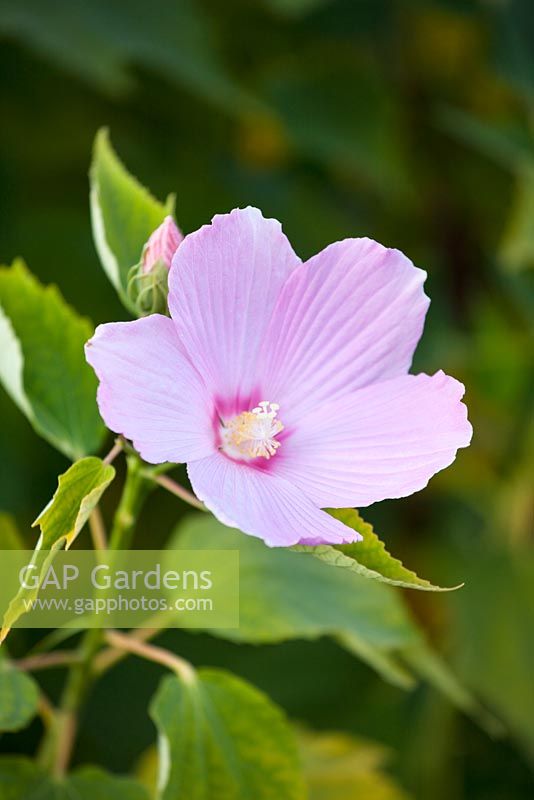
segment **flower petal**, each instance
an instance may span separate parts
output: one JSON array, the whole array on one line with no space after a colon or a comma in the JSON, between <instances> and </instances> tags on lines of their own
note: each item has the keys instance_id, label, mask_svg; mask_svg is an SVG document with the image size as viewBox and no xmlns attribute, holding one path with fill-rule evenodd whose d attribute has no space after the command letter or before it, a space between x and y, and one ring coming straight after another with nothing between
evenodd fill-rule
<instances>
[{"instance_id":1,"label":"flower petal","mask_svg":"<svg viewBox=\"0 0 534 800\"><path fill-rule=\"evenodd\" d=\"M273 309L282 286L292 270L301 263L288 242L277 221L264 218L256 208L236 209L229 214L215 216L211 224L186 237L174 256L169 278L169 308L186 351L219 401L228 402L235 407L219 410L225 415L245 410L259 399L255 394L258 388L258 353Z\"/></svg>"},{"instance_id":2,"label":"flower petal","mask_svg":"<svg viewBox=\"0 0 534 800\"><path fill-rule=\"evenodd\" d=\"M369 386L314 411L301 420L297 429L285 439L269 466L274 473L292 482L322 507L363 507L383 499L404 497L425 487L432 475L451 464L456 456L457 449L469 445L473 429L467 419L467 409L460 400L464 393L463 384L439 371L434 375L409 375Z\"/></svg>"},{"instance_id":3,"label":"flower petal","mask_svg":"<svg viewBox=\"0 0 534 800\"><path fill-rule=\"evenodd\" d=\"M97 398L101 415L109 428L131 440L144 459L150 463L179 462L205 457L215 450L215 436L212 425L213 409L201 378L180 348L175 326L169 318L159 315L153 315L134 321L99 325L93 337L86 345L86 358L94 369L100 381Z\"/></svg>"},{"instance_id":4,"label":"flower petal","mask_svg":"<svg viewBox=\"0 0 534 800\"><path fill-rule=\"evenodd\" d=\"M326 401L377 381L406 374L410 366L415 348L421 335L429 302L422 288L426 273L418 269L399 251L386 248L370 239L348 239L331 245L294 271L283 287L265 339L264 399L281 404L280 417L286 425L296 422L299 415Z\"/></svg>"},{"instance_id":5,"label":"flower petal","mask_svg":"<svg viewBox=\"0 0 534 800\"><path fill-rule=\"evenodd\" d=\"M196 494L223 524L241 529L245 533L261 538L270 546L289 546L299 542L309 544L349 542L360 538L357 533L316 507L301 491L287 481L269 472L260 470L244 463L235 462L220 452L205 459L188 464L187 469L192 486Z\"/></svg>"}]
</instances>

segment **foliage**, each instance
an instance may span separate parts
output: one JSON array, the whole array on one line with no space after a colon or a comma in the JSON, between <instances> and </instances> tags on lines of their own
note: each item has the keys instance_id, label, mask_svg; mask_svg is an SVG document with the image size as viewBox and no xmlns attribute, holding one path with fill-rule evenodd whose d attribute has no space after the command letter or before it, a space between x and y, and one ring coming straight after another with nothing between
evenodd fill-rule
<instances>
[{"instance_id":1,"label":"foliage","mask_svg":"<svg viewBox=\"0 0 534 800\"><path fill-rule=\"evenodd\" d=\"M218 796L234 800L245 800L250 797L261 799L275 796L289 800L304 799L304 787L299 767L296 745L288 725L281 712L265 696L240 679L220 671L204 669L188 680L175 675L165 679L152 703L151 712L159 731L160 771L158 781L159 795L164 800L207 800Z\"/></svg>"},{"instance_id":2,"label":"foliage","mask_svg":"<svg viewBox=\"0 0 534 800\"><path fill-rule=\"evenodd\" d=\"M41 532L31 563L39 579L39 584L34 588L21 587L6 611L0 632L0 644L15 622L25 611L27 603L37 597L40 585L58 549L64 547L68 549L74 541L100 500L101 496L115 476L115 468L96 457L88 457L75 462L58 480L58 488L50 502L37 518L33 524L40 526Z\"/></svg>"},{"instance_id":3,"label":"foliage","mask_svg":"<svg viewBox=\"0 0 534 800\"><path fill-rule=\"evenodd\" d=\"M337 564L323 558L321 547L319 558L312 559L283 548L267 548L260 542L227 529L216 520L196 515L183 522L169 542L170 549L238 549L240 558L240 628L212 631L216 635L235 641L251 643L279 642L292 638L315 638L325 635L332 636L351 652L366 661L386 679L404 687L413 685L415 678L407 663L408 653L419 652L424 660L420 636L416 623L410 617L398 594L352 569L336 569ZM416 674L420 665L415 663Z\"/></svg>"},{"instance_id":4,"label":"foliage","mask_svg":"<svg viewBox=\"0 0 534 800\"><path fill-rule=\"evenodd\" d=\"M531 553L518 558L499 549L482 556L473 571L466 597L456 600L453 606L455 624L453 629L458 643L459 662L467 680L508 725L530 755L534 757L534 702L531 665L534 657L532 638L529 631L534 611L534 559ZM487 598L492 597L492 614L488 615ZM501 632L505 628L504 647L501 642ZM483 671L479 667L482 660L487 665ZM502 675L508 676L504 683Z\"/></svg>"},{"instance_id":5,"label":"foliage","mask_svg":"<svg viewBox=\"0 0 534 800\"><path fill-rule=\"evenodd\" d=\"M143 247L150 235L173 209L174 200L171 195L164 206L156 200L125 169L112 148L107 130L103 129L97 134L94 146L94 154L91 169L91 210L94 240L104 269L125 304L129 305L127 288L129 271L140 261Z\"/></svg>"},{"instance_id":6,"label":"foliage","mask_svg":"<svg viewBox=\"0 0 534 800\"><path fill-rule=\"evenodd\" d=\"M92 452L101 444L104 431L95 403L96 379L84 359L83 346L92 331L90 323L76 314L65 302L55 287L42 287L20 260L11 267L0 269L0 339L3 356L0 368L0 379L8 392L40 434L68 456L74 458Z\"/></svg>"},{"instance_id":7,"label":"foliage","mask_svg":"<svg viewBox=\"0 0 534 800\"><path fill-rule=\"evenodd\" d=\"M358 800L363 797L379 800L407 800L407 796L402 789L393 782L383 769L389 755L384 748L373 743L344 734L334 733L324 733L318 734L303 730L300 735L300 742L304 765L310 789L310 800Z\"/></svg>"},{"instance_id":8,"label":"foliage","mask_svg":"<svg viewBox=\"0 0 534 800\"><path fill-rule=\"evenodd\" d=\"M108 800L111 796L117 800L148 800L148 796L142 786L132 779L118 778L93 767L87 767L76 771L66 779L55 779L26 759L15 757L0 759L0 796L5 800L67 800L75 797L80 800Z\"/></svg>"},{"instance_id":9,"label":"foliage","mask_svg":"<svg viewBox=\"0 0 534 800\"><path fill-rule=\"evenodd\" d=\"M252 203L280 220L302 258L346 236L369 235L405 251L427 270L433 302L415 370L433 371L437 363L464 382L476 438L450 469L416 497L363 510L334 512L364 535L363 544L273 552L199 514L178 524L181 506L160 492L141 517L135 540L137 546L238 547L242 559L241 628L177 639L191 663L222 665L236 674L200 668L194 693L178 676L164 677L150 712L159 729L166 797L193 774L203 753L213 760L212 774L232 796L263 796L254 784L267 768L282 777L274 798L297 797L303 791L293 741L296 734L304 778L312 800L343 797L502 800L530 797L533 753L532 635L532 385L533 148L532 131L534 14L528 0L471 4L442 0L408 4L395 0L263 0L259 3L155 2L148 15L142 2L4 1L0 10L4 68L0 171L4 188L1 221L3 261L24 252L38 279L18 260L0 271L0 379L10 397L0 397L3 424L0 547L21 548L34 513L52 496L56 474L61 474L58 490L38 521L43 535L35 558L74 539L97 502L107 519L118 498L119 479L103 494L115 471L97 458L105 433L97 412L94 375L84 362L82 346L94 329L49 283L57 282L74 305L100 322L134 313L127 303L125 282L148 236L175 203L155 200L177 189L177 220L184 231L195 230L217 212ZM74 763L99 758L111 773L84 766L57 778L24 758L7 756L0 762L0 797L146 798L139 783L110 774L131 771L136 755L154 742L155 732L144 710L160 676L136 664L99 680L80 720ZM61 705L64 672L32 677L17 665L18 658L72 645L70 640L13 630L0 660L0 749L33 754L42 721L55 741L39 691ZM100 273L89 233L85 176L91 139L103 123L110 125L117 148L134 173L150 178L153 197L128 172L102 129L95 140L91 176L93 229L99 258L125 309ZM231 765L245 758L248 793L236 794ZM103 642L75 643L73 653L90 661ZM131 698L125 718L115 719L119 688ZM461 580L467 585L450 595L435 592ZM191 791L218 800L202 780ZM506 740L491 739L483 730L504 732ZM107 728L120 731L109 747ZM46 442L40 444L26 420ZM306 720L305 733L293 720Z\"/></svg>"},{"instance_id":10,"label":"foliage","mask_svg":"<svg viewBox=\"0 0 534 800\"><path fill-rule=\"evenodd\" d=\"M403 566L402 562L392 556L386 549L385 545L378 537L370 524L365 522L355 509L338 509L329 511L336 518L348 526L359 532L363 538L361 542L345 545L308 547L304 546L294 546L295 551L313 555L334 566L351 570L364 577L373 579L396 586L432 591L448 591L433 585L427 580L419 578L414 572Z\"/></svg>"},{"instance_id":11,"label":"foliage","mask_svg":"<svg viewBox=\"0 0 534 800\"><path fill-rule=\"evenodd\" d=\"M15 731L28 725L37 712L39 694L37 685L32 678L10 664L2 657L0 661L0 732Z\"/></svg>"}]
</instances>

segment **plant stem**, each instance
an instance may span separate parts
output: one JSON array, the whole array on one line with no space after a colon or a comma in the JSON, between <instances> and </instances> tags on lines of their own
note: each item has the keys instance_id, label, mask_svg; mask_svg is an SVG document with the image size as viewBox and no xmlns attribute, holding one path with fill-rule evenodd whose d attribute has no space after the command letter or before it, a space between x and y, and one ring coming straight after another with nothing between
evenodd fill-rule
<instances>
[{"instance_id":1,"label":"plant stem","mask_svg":"<svg viewBox=\"0 0 534 800\"><path fill-rule=\"evenodd\" d=\"M41 691L39 696L38 705L38 713L46 729L48 729L55 723L55 709L45 694Z\"/></svg>"},{"instance_id":2,"label":"plant stem","mask_svg":"<svg viewBox=\"0 0 534 800\"><path fill-rule=\"evenodd\" d=\"M113 446L107 455L104 457L103 462L106 464L111 464L118 454L122 451L123 447L121 439L117 438Z\"/></svg>"},{"instance_id":3,"label":"plant stem","mask_svg":"<svg viewBox=\"0 0 534 800\"><path fill-rule=\"evenodd\" d=\"M76 653L71 651L52 651L54 652L38 654L19 659L14 662L17 668L26 671L36 671L55 667L68 666L79 662L80 659Z\"/></svg>"},{"instance_id":4,"label":"plant stem","mask_svg":"<svg viewBox=\"0 0 534 800\"><path fill-rule=\"evenodd\" d=\"M101 512L98 506L92 510L89 519L89 525L94 549L98 551L102 551L107 549L107 540L105 528Z\"/></svg>"},{"instance_id":5,"label":"plant stem","mask_svg":"<svg viewBox=\"0 0 534 800\"><path fill-rule=\"evenodd\" d=\"M111 630L106 632L105 636L106 640L112 647L124 650L166 667L176 673L186 682L190 683L195 680L195 671L191 664L168 650L141 641L128 635Z\"/></svg>"},{"instance_id":6,"label":"plant stem","mask_svg":"<svg viewBox=\"0 0 534 800\"><path fill-rule=\"evenodd\" d=\"M147 475L150 479L187 503L192 506L203 511L207 511L206 506L191 492L177 483L166 475L154 475L147 471Z\"/></svg>"},{"instance_id":7,"label":"plant stem","mask_svg":"<svg viewBox=\"0 0 534 800\"><path fill-rule=\"evenodd\" d=\"M99 653L94 662L94 670L97 675L101 675L128 656L128 651L112 646L110 646ZM161 632L162 628L144 628L133 631L131 631L129 635L131 639L141 643L150 641Z\"/></svg>"},{"instance_id":8,"label":"plant stem","mask_svg":"<svg viewBox=\"0 0 534 800\"><path fill-rule=\"evenodd\" d=\"M41 765L51 770L53 775L59 777L63 775L68 765L74 744L77 726L77 717L79 709L84 700L89 687L90 669L92 658L100 646L101 638L101 631L97 629L87 630L77 653L78 658L77 663L71 667L63 693L60 707L53 722L46 733L39 754L39 761Z\"/></svg>"},{"instance_id":9,"label":"plant stem","mask_svg":"<svg viewBox=\"0 0 534 800\"><path fill-rule=\"evenodd\" d=\"M135 630L129 632L130 639L134 639L139 642L147 642L154 638L168 627L168 624L175 615L166 611L157 613L149 620L153 625L150 627L145 627ZM127 651L113 647L108 647L100 652L95 659L93 666L95 674L100 675L104 673L121 661L128 655Z\"/></svg>"},{"instance_id":10,"label":"plant stem","mask_svg":"<svg viewBox=\"0 0 534 800\"><path fill-rule=\"evenodd\" d=\"M121 498L114 517L109 546L110 550L130 549L132 537L139 513L146 498L151 488L141 462L136 455L130 454L127 458L127 477Z\"/></svg>"},{"instance_id":11,"label":"plant stem","mask_svg":"<svg viewBox=\"0 0 534 800\"><path fill-rule=\"evenodd\" d=\"M39 756L41 764L50 769L55 776L62 776L68 767L75 740L79 710L87 697L93 678L93 660L103 641L103 631L94 627L85 633L77 654L78 660L70 669L60 706L53 724L45 735ZM130 454L127 458L127 473L122 495L115 514L109 546L111 550L127 549L130 545L136 521L144 501L151 488L150 484L143 475L141 462L136 455Z\"/></svg>"}]
</instances>

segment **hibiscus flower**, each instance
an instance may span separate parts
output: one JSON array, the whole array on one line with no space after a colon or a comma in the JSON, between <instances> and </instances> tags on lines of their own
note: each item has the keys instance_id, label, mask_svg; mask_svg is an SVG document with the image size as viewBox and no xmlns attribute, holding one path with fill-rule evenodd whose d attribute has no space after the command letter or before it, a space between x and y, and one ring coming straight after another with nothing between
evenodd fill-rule
<instances>
[{"instance_id":1,"label":"hibiscus flower","mask_svg":"<svg viewBox=\"0 0 534 800\"><path fill-rule=\"evenodd\" d=\"M359 535L322 510L327 507L362 507L384 499L404 497L425 487L431 476L453 462L458 448L468 446L472 432L463 402L464 385L443 373L408 375L429 302L422 288L426 275L400 252L366 238L348 239L332 244L303 264L275 220L265 219L257 209L249 208L214 217L212 223L185 237L176 250L169 275L169 317L156 314L134 321L100 325L86 347L87 359L99 377L98 404L108 428L130 439L147 463L185 462L194 492L220 521L275 546L351 542Z\"/></svg>"}]
</instances>

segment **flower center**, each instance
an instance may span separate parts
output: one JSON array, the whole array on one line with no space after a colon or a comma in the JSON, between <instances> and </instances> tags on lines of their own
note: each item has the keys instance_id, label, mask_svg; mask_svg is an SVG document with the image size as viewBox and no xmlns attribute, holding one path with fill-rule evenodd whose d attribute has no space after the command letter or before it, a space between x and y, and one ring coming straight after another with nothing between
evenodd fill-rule
<instances>
[{"instance_id":1,"label":"flower center","mask_svg":"<svg viewBox=\"0 0 534 800\"><path fill-rule=\"evenodd\" d=\"M252 458L263 457L267 459L275 455L280 443L274 438L285 428L276 415L280 405L266 401L261 401L258 406L251 411L243 412L225 424L222 430L222 447L230 456Z\"/></svg>"}]
</instances>

